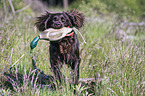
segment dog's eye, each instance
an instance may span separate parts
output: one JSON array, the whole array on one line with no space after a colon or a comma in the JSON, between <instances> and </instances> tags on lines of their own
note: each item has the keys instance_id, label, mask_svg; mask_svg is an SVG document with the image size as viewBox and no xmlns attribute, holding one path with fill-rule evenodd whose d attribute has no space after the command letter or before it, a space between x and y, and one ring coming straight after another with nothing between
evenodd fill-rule
<instances>
[{"instance_id":1,"label":"dog's eye","mask_svg":"<svg viewBox=\"0 0 145 96\"><path fill-rule=\"evenodd\" d=\"M61 20L63 22L67 21L62 17Z\"/></svg>"},{"instance_id":2,"label":"dog's eye","mask_svg":"<svg viewBox=\"0 0 145 96\"><path fill-rule=\"evenodd\" d=\"M54 17L53 20L56 21L57 21L57 17Z\"/></svg>"}]
</instances>

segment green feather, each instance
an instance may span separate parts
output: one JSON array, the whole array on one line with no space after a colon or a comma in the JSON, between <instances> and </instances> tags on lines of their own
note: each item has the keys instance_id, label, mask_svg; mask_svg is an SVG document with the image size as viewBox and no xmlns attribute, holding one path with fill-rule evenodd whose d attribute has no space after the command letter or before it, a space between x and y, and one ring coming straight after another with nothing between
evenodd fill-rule
<instances>
[{"instance_id":1,"label":"green feather","mask_svg":"<svg viewBox=\"0 0 145 96\"><path fill-rule=\"evenodd\" d=\"M32 50L36 47L38 42L40 38L39 37L35 37L30 44L31 49L30 53L32 53Z\"/></svg>"}]
</instances>

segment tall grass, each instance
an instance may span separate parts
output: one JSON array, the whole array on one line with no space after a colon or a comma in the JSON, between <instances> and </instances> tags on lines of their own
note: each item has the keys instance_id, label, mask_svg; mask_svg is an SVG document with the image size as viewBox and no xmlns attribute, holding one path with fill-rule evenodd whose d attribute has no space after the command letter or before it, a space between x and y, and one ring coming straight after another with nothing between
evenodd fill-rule
<instances>
[{"instance_id":1,"label":"tall grass","mask_svg":"<svg viewBox=\"0 0 145 96\"><path fill-rule=\"evenodd\" d=\"M115 40L114 36L115 36L113 32L109 32L113 29L113 24L117 22L112 20L112 17L107 17L110 19L103 22L92 21L88 19L84 27L80 30L85 38L87 43L85 44L81 38L81 37L78 33L78 37L80 42L81 61L80 68L80 78L95 78L94 95L99 96L110 96L114 95L123 96L144 96L145 94L145 38L139 38L145 36L144 30L139 30L138 35L136 35L138 39L128 40L125 42ZM36 85L35 80L29 80L30 74L34 74L35 70L32 69L30 50L30 43L34 37L38 36L39 32L37 30L34 25L36 14L34 13L31 14L26 12L22 12L13 16L9 12L5 16L3 15L2 21L0 27L0 59L1 63L0 74L2 77L4 72L13 64L18 60L19 60L14 67L14 72L23 74L23 82L24 82L22 86L15 86L15 91L11 91L10 89L6 89L2 86L2 82L0 82L1 87L0 88L0 93L4 95L27 95L31 96L34 95L38 95L49 96L47 95L56 96L73 96L73 88L71 89L69 85L68 81L66 81L66 85L62 85L62 88L57 88L56 91L51 91L46 88L42 89L38 87L28 84L34 82L34 85ZM44 41L40 41L37 46L34 50L33 54L36 58L37 67L42 70L47 74L53 75L50 69L49 55L48 52L49 46L49 42ZM87 89L89 88L85 86L81 83L76 86L75 91L76 89L76 95L91 95ZM65 75L69 77L70 70L65 65L62 70ZM20 58L24 53L24 55L20 60ZM64 70L67 68L69 70Z\"/></svg>"}]
</instances>

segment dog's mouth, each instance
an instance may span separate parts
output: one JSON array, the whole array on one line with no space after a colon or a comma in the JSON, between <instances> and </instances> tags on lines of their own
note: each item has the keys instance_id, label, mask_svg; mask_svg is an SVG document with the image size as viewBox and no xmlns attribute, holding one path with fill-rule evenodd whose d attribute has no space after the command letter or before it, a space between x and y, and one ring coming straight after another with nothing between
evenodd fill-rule
<instances>
[{"instance_id":1,"label":"dog's mouth","mask_svg":"<svg viewBox=\"0 0 145 96\"><path fill-rule=\"evenodd\" d=\"M52 24L52 28L56 29L60 29L63 28L62 24L58 23L54 24Z\"/></svg>"},{"instance_id":2,"label":"dog's mouth","mask_svg":"<svg viewBox=\"0 0 145 96\"><path fill-rule=\"evenodd\" d=\"M56 26L52 28L56 29L60 29L64 27L61 26Z\"/></svg>"}]
</instances>

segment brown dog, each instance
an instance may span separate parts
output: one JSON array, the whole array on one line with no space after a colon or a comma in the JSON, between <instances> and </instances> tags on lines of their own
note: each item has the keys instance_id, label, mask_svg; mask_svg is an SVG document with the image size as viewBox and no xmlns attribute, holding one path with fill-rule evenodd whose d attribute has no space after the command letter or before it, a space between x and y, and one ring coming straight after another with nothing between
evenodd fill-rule
<instances>
[{"instance_id":1,"label":"brown dog","mask_svg":"<svg viewBox=\"0 0 145 96\"><path fill-rule=\"evenodd\" d=\"M79 67L80 61L79 44L77 36L74 30L73 31L68 34L68 35L61 39L57 41L50 41L50 46L49 50L50 52L50 58L51 68L53 71L56 77L60 82L60 84L63 80L63 76L60 70L63 64L68 64L68 65L73 71L73 83L76 84L78 83L79 77ZM84 22L84 15L76 10L73 10L69 12L56 13L52 13L46 12L46 14L39 17L37 19L36 25L39 30L42 31L43 31L49 28L59 29L63 27L67 27L72 28L74 27L78 29L82 27Z\"/></svg>"}]
</instances>

